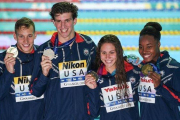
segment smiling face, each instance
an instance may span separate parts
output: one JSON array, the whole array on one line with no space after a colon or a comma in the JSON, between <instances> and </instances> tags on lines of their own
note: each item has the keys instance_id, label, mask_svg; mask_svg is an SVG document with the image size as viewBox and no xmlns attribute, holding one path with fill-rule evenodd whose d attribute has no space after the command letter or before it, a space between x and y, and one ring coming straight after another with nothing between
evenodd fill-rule
<instances>
[{"instance_id":1,"label":"smiling face","mask_svg":"<svg viewBox=\"0 0 180 120\"><path fill-rule=\"evenodd\" d=\"M143 59L146 63L149 62L155 63L160 55L160 42L159 42L153 38L155 37L153 36L148 35L144 35L140 37L139 42L139 52Z\"/></svg>"},{"instance_id":2,"label":"smiling face","mask_svg":"<svg viewBox=\"0 0 180 120\"><path fill-rule=\"evenodd\" d=\"M116 69L116 65L117 57L116 51L114 45L111 43L105 43L101 46L100 51L100 56L101 60L104 64L106 68L107 71L111 73Z\"/></svg>"},{"instance_id":3,"label":"smiling face","mask_svg":"<svg viewBox=\"0 0 180 120\"><path fill-rule=\"evenodd\" d=\"M74 31L74 25L76 24L77 20L77 19L76 17L73 21L72 14L73 13L68 12L70 13L65 13L61 14L59 13L55 15L55 20L53 20L53 22L58 32L59 41L63 43L73 38L75 34Z\"/></svg>"},{"instance_id":4,"label":"smiling face","mask_svg":"<svg viewBox=\"0 0 180 120\"><path fill-rule=\"evenodd\" d=\"M18 32L14 33L14 38L17 42L17 46L19 50L20 49L22 52L27 53L31 53L32 49L33 51L34 40L36 37L36 33L34 33L34 29L32 25L28 28L24 26L22 26L16 31Z\"/></svg>"}]
</instances>

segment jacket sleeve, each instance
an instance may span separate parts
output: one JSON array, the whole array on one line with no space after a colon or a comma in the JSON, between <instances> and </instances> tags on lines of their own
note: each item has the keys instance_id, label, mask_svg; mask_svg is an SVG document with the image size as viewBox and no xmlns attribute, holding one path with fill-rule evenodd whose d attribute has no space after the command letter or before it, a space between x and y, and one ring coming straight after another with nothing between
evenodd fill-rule
<instances>
[{"instance_id":1,"label":"jacket sleeve","mask_svg":"<svg viewBox=\"0 0 180 120\"><path fill-rule=\"evenodd\" d=\"M88 113L91 117L95 118L99 116L100 112L100 98L99 94L100 92L100 88L98 87L94 89L91 89L86 86L86 91L87 95L86 93L87 103Z\"/></svg>"},{"instance_id":2,"label":"jacket sleeve","mask_svg":"<svg viewBox=\"0 0 180 120\"><path fill-rule=\"evenodd\" d=\"M180 78L179 74L180 72L180 68L179 68L175 70L172 75L172 78L169 78L169 80L172 80L172 86L168 86L164 84L161 82L161 84L156 88L155 88L157 92L158 93L165 99L169 102L175 105L180 105L180 86L179 88L180 84Z\"/></svg>"},{"instance_id":3,"label":"jacket sleeve","mask_svg":"<svg viewBox=\"0 0 180 120\"><path fill-rule=\"evenodd\" d=\"M35 54L34 65L33 71L30 84L29 87L30 93L35 96L38 97L39 97L44 93L49 80L50 79L42 74L41 66L40 64L42 55L40 53L39 55L37 51Z\"/></svg>"},{"instance_id":4,"label":"jacket sleeve","mask_svg":"<svg viewBox=\"0 0 180 120\"><path fill-rule=\"evenodd\" d=\"M2 54L0 56L0 100L2 100L5 96L6 98L6 96L9 92L9 90L11 86L13 79L13 75L14 77L13 73L8 72L6 68L3 60L4 58Z\"/></svg>"},{"instance_id":5,"label":"jacket sleeve","mask_svg":"<svg viewBox=\"0 0 180 120\"><path fill-rule=\"evenodd\" d=\"M3 73L0 73L0 100L1 100L5 97L7 96L10 91L9 90L11 86L13 79L13 75L14 77L13 73L9 73L6 68Z\"/></svg>"}]
</instances>

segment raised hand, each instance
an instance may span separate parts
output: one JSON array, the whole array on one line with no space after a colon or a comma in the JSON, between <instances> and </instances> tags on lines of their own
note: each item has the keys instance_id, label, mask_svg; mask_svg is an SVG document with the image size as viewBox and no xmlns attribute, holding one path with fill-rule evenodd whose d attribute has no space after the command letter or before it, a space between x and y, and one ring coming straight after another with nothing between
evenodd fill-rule
<instances>
[{"instance_id":1,"label":"raised hand","mask_svg":"<svg viewBox=\"0 0 180 120\"><path fill-rule=\"evenodd\" d=\"M97 83L95 78L90 74L87 74L85 77L85 84L91 89L95 89L97 87Z\"/></svg>"},{"instance_id":2,"label":"raised hand","mask_svg":"<svg viewBox=\"0 0 180 120\"><path fill-rule=\"evenodd\" d=\"M157 73L153 71L154 72L150 72L148 73L148 77L150 77L153 81L154 85L154 89L155 88L159 86L161 82L161 78L160 74Z\"/></svg>"},{"instance_id":3,"label":"raised hand","mask_svg":"<svg viewBox=\"0 0 180 120\"><path fill-rule=\"evenodd\" d=\"M10 73L14 73L15 71L14 72L14 67L16 60L17 59L12 56L15 54L10 53L6 53L6 55L4 59L4 61L6 68Z\"/></svg>"},{"instance_id":4,"label":"raised hand","mask_svg":"<svg viewBox=\"0 0 180 120\"><path fill-rule=\"evenodd\" d=\"M43 55L42 58L41 64L42 70L42 74L43 72L44 76L47 76L49 73L49 71L52 67L52 62L49 58L49 57Z\"/></svg>"}]
</instances>

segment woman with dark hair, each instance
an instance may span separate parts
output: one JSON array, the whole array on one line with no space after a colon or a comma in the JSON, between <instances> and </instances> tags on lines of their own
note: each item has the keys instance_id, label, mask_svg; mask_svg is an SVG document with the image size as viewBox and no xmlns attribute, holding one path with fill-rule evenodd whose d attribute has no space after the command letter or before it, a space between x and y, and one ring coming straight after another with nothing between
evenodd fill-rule
<instances>
[{"instance_id":1,"label":"woman with dark hair","mask_svg":"<svg viewBox=\"0 0 180 120\"><path fill-rule=\"evenodd\" d=\"M148 22L141 31L140 33L139 42L139 52L143 59L142 65L143 65L142 73L140 79L140 83L138 89L139 95L140 107L141 119L144 120L180 120L180 114L178 108L180 101L180 63L178 63L175 59L171 58L168 52L166 51L160 52L160 42L161 36L160 32L162 28L160 24L156 22Z\"/></svg>"},{"instance_id":2,"label":"woman with dark hair","mask_svg":"<svg viewBox=\"0 0 180 120\"><path fill-rule=\"evenodd\" d=\"M129 63L126 62L123 57L123 50L120 42L118 38L114 35L104 35L100 40L98 44L96 58L96 65L98 68L97 75L98 73L98 78L99 79L95 78L95 75L90 73L86 75L85 79L85 83L88 87L87 88L88 112L90 116L96 117L100 114L100 120L139 120L138 99L137 89L139 80L139 74L137 70Z\"/></svg>"}]
</instances>

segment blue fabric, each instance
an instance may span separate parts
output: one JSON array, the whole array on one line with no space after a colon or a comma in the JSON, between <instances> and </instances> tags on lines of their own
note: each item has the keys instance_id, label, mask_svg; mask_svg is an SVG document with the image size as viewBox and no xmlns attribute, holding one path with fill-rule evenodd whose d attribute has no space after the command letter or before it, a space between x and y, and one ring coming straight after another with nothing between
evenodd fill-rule
<instances>
[{"instance_id":1,"label":"blue fabric","mask_svg":"<svg viewBox=\"0 0 180 120\"><path fill-rule=\"evenodd\" d=\"M83 35L80 35L81 39L84 39L84 41L79 43L76 42L78 38L76 36L76 39L74 43L73 43L71 47L67 47L61 48L57 47L57 50L58 58L52 60L53 65L53 69L51 69L48 76L47 77L42 74L40 65L42 53L49 44L52 48L52 45L50 41L48 41L40 46L36 54L35 66L32 77L33 82L32 80L30 87L31 90L33 95L38 96L42 95L44 92L45 106L45 110L43 114L44 118L44 120L90 120L94 119L90 117L87 113L87 107L86 103L84 86L72 87L61 88L60 83L58 64L58 63L63 62L63 58L66 62L71 61L86 60L88 68L88 70L92 70L93 62L95 58L95 54L96 46L92 40L87 36ZM88 54L84 54L84 50L88 50Z\"/></svg>"},{"instance_id":2,"label":"blue fabric","mask_svg":"<svg viewBox=\"0 0 180 120\"><path fill-rule=\"evenodd\" d=\"M0 95L0 120L40 120L42 115L42 112L44 108L43 103L43 99L35 100L32 101L16 102L15 97L14 84L13 79L14 81L14 77L20 77L20 64L19 59L18 61L16 57L15 69L15 73L9 73L6 68L4 63L3 63L5 55L6 55L6 51L4 51L4 52L0 54ZM33 67L34 65L33 60L34 58L34 54L28 54L24 53L19 50L18 51L18 57L22 62L22 76L27 76L32 74Z\"/></svg>"},{"instance_id":3,"label":"blue fabric","mask_svg":"<svg viewBox=\"0 0 180 120\"><path fill-rule=\"evenodd\" d=\"M160 67L161 80L161 84L156 88L155 87L156 91L155 104L148 103L142 102L140 104L141 119L144 120L180 120L180 113L178 109L178 105L180 105L180 99L178 102L178 98L180 98L180 77L179 75L180 71L180 63L179 63L174 59L170 57L167 51L164 51L160 54L164 54L163 55L160 59L159 63ZM169 92L166 88L165 90L164 84L169 90L170 90ZM175 96L169 93L172 92Z\"/></svg>"},{"instance_id":4,"label":"blue fabric","mask_svg":"<svg viewBox=\"0 0 180 120\"><path fill-rule=\"evenodd\" d=\"M139 83L139 78L140 69L136 67L136 71L134 67L135 72L132 70L131 70L126 73L127 77L127 81L130 82L131 82L133 95L133 99L135 107L133 107L116 111L107 113L105 106L104 108L104 103L101 88L116 84L115 81L115 75L113 75L109 73L106 75L102 75L100 79L101 79L99 83L98 81L98 87L94 89L89 89L91 88L86 87L87 95L87 97L89 105L90 115L94 117L96 117L100 115L100 120L138 120L140 119L139 115L138 102L138 96L137 87ZM133 77L133 81L132 79Z\"/></svg>"}]
</instances>

